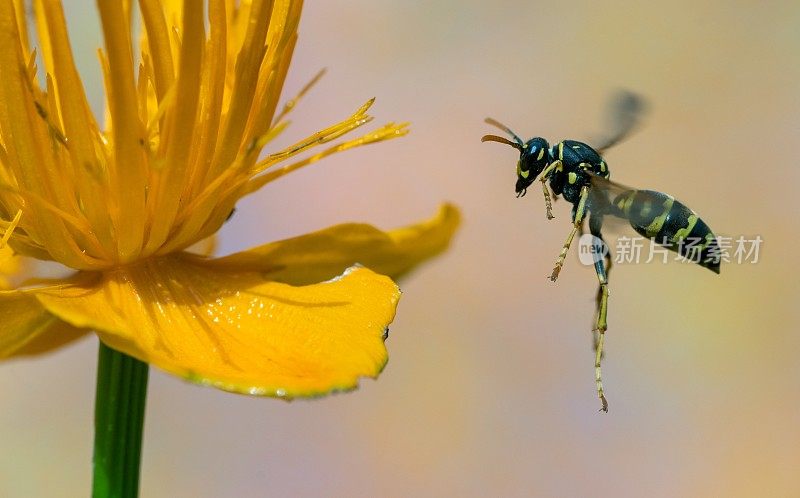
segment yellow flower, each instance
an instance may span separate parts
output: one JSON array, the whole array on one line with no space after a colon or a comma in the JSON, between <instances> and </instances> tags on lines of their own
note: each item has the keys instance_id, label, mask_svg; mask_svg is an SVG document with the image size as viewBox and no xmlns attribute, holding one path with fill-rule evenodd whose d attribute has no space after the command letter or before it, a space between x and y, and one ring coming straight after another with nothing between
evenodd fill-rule
<instances>
[{"instance_id":1,"label":"yellow flower","mask_svg":"<svg viewBox=\"0 0 800 498\"><path fill-rule=\"evenodd\" d=\"M292 398L354 388L360 376L376 377L386 362L384 331L393 318L400 291L388 276L396 277L446 248L460 220L456 208L446 204L432 220L386 233L364 224L346 224L213 260L185 250L220 229L239 199L286 174L332 153L406 134L406 125L389 124L301 159L297 156L367 123L371 100L346 119L282 150L261 151L285 129L295 98L278 111L279 98L296 40L301 7L300 1L185 1L141 0L142 38L138 57L131 42L131 9L128 1L98 1L106 48L99 53L108 97L104 130L95 122L73 61L61 4L51 0L34 1L36 33L46 76L37 75L36 54L30 47L23 1L1 0L0 11L0 216L4 239L19 254L60 263L78 271L71 278L0 292L0 358L44 352L93 330L106 345L189 380L236 392Z\"/></svg>"},{"instance_id":2,"label":"yellow flower","mask_svg":"<svg viewBox=\"0 0 800 498\"><path fill-rule=\"evenodd\" d=\"M9 289L13 287L11 279L14 276L21 273L21 267L22 259L7 245L2 245L0 248L0 289Z\"/></svg>"}]
</instances>

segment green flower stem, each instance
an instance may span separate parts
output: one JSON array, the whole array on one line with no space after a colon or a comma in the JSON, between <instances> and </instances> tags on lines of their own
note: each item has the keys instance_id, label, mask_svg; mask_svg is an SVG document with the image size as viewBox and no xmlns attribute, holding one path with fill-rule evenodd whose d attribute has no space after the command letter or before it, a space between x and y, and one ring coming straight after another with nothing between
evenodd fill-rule
<instances>
[{"instance_id":1,"label":"green flower stem","mask_svg":"<svg viewBox=\"0 0 800 498\"><path fill-rule=\"evenodd\" d=\"M140 459L149 367L144 363L125 354L112 349L100 342L98 357L98 366L95 405L95 433L93 467L93 498L135 498L138 494L140 466Z\"/></svg>"}]
</instances>

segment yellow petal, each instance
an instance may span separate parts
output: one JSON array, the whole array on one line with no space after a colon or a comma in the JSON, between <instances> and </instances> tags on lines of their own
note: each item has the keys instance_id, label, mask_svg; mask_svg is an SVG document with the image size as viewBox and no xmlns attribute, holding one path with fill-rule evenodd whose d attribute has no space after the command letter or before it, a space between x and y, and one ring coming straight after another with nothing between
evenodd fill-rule
<instances>
[{"instance_id":1,"label":"yellow petal","mask_svg":"<svg viewBox=\"0 0 800 498\"><path fill-rule=\"evenodd\" d=\"M34 298L19 291L2 291L0 295L0 322L3 326L0 330L0 360L15 356L32 355L48 352L85 335L87 331L82 331L64 323L56 317L51 314Z\"/></svg>"},{"instance_id":2,"label":"yellow petal","mask_svg":"<svg viewBox=\"0 0 800 498\"><path fill-rule=\"evenodd\" d=\"M24 271L23 260L19 255L15 254L11 247L4 245L0 245L0 289L4 290L13 288L11 279Z\"/></svg>"},{"instance_id":3,"label":"yellow petal","mask_svg":"<svg viewBox=\"0 0 800 498\"><path fill-rule=\"evenodd\" d=\"M187 252L208 257L213 256L217 249L218 245L218 236L216 233L208 237L197 242L186 249Z\"/></svg>"},{"instance_id":4,"label":"yellow petal","mask_svg":"<svg viewBox=\"0 0 800 498\"><path fill-rule=\"evenodd\" d=\"M114 348L191 381L235 392L288 398L324 395L329 392L356 388L360 376L377 377L388 357L383 342L385 329L393 319L399 295L396 285L388 278L358 267L349 270L339 278L310 286L298 287L267 281L259 273L228 271L209 267L196 257L184 253L162 258L154 258L133 266L76 278L71 285L43 290L35 295L49 311L76 326L95 329L103 342Z\"/></svg>"},{"instance_id":5,"label":"yellow petal","mask_svg":"<svg viewBox=\"0 0 800 498\"><path fill-rule=\"evenodd\" d=\"M53 323L48 327L44 329L23 346L13 353L13 357L32 356L48 353L72 343L72 342L90 335L91 331L87 329L79 329L59 319L55 319Z\"/></svg>"},{"instance_id":6,"label":"yellow petal","mask_svg":"<svg viewBox=\"0 0 800 498\"><path fill-rule=\"evenodd\" d=\"M243 271L260 271L272 280L298 285L303 285L332 278L351 265L358 263L376 272L396 278L406 273L424 261L444 251L448 246L460 222L460 214L457 208L450 204L444 204L433 218L420 223L386 232L366 224L351 223L338 225L313 233L265 245L208 262L211 266L221 269Z\"/></svg>"}]
</instances>

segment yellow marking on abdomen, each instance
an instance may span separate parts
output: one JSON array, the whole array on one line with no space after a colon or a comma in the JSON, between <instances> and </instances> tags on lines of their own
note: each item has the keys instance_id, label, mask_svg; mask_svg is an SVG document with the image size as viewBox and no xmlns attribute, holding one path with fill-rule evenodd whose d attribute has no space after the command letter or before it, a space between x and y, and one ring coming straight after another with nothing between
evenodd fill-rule
<instances>
[{"instance_id":1,"label":"yellow marking on abdomen","mask_svg":"<svg viewBox=\"0 0 800 498\"><path fill-rule=\"evenodd\" d=\"M637 194L635 191L627 194L623 197L617 201L617 207L623 211L626 217L630 218L630 209L633 201L633 197Z\"/></svg>"},{"instance_id":2,"label":"yellow marking on abdomen","mask_svg":"<svg viewBox=\"0 0 800 498\"><path fill-rule=\"evenodd\" d=\"M705 236L703 244L701 246L700 251L705 250L708 246L714 242L716 242L716 238L713 233L709 232Z\"/></svg>"},{"instance_id":3,"label":"yellow marking on abdomen","mask_svg":"<svg viewBox=\"0 0 800 498\"><path fill-rule=\"evenodd\" d=\"M653 210L653 204L648 201L644 201L640 207L639 212L639 216L644 219L645 218L649 217L651 213Z\"/></svg>"},{"instance_id":4,"label":"yellow marking on abdomen","mask_svg":"<svg viewBox=\"0 0 800 498\"><path fill-rule=\"evenodd\" d=\"M654 218L652 222L645 228L646 235L651 238L656 236L662 228L674 202L673 198L670 197L662 203L663 210L662 214Z\"/></svg>"},{"instance_id":5,"label":"yellow marking on abdomen","mask_svg":"<svg viewBox=\"0 0 800 498\"><path fill-rule=\"evenodd\" d=\"M698 217L693 214L688 217L688 223L686 227L679 229L671 239L672 242L676 243L688 237L698 220Z\"/></svg>"}]
</instances>

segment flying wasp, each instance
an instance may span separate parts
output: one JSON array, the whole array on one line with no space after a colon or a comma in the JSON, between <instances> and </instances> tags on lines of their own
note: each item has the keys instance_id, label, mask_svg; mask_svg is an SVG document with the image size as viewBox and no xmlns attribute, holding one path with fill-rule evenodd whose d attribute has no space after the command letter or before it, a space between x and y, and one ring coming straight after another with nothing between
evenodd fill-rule
<instances>
[{"instance_id":1,"label":"flying wasp","mask_svg":"<svg viewBox=\"0 0 800 498\"><path fill-rule=\"evenodd\" d=\"M707 224L693 211L670 195L658 191L633 189L610 181L610 169L602 156L609 148L623 140L636 126L644 108L642 99L630 92L621 92L610 102L611 134L594 147L580 141L564 140L551 146L545 138L537 137L524 141L508 127L491 118L484 120L506 133L512 140L496 135L484 135L481 142L493 141L508 145L518 150L516 189L517 197L522 197L537 178L541 181L547 219L553 219L551 193L553 198L562 197L572 204L572 228L555 263L549 280L556 281L563 266L571 244L576 233L583 230L583 223L588 213L590 232L600 246L599 257L594 257L594 266L599 283L595 332L595 378L597 391L604 413L609 410L603 389L601 372L604 338L607 329L608 281L611 259L601 231L605 220L614 219L626 220L636 232L696 263L719 274L721 256L717 238Z\"/></svg>"}]
</instances>

